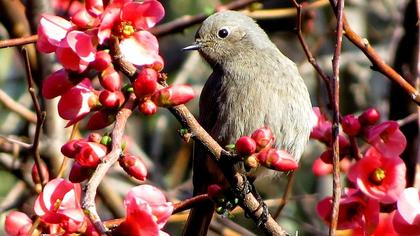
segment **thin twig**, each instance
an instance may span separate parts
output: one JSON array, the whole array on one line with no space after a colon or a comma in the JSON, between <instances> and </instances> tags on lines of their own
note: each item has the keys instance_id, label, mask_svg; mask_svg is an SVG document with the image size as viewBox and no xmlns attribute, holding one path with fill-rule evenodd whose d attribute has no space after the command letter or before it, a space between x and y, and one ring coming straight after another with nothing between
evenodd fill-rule
<instances>
[{"instance_id":1,"label":"thin twig","mask_svg":"<svg viewBox=\"0 0 420 236\"><path fill-rule=\"evenodd\" d=\"M0 102L8 109L14 112L22 117L28 121L35 124L37 120L36 115L36 114L21 104L17 102L8 95L7 93L0 89Z\"/></svg>"},{"instance_id":2,"label":"thin twig","mask_svg":"<svg viewBox=\"0 0 420 236\"><path fill-rule=\"evenodd\" d=\"M288 177L286 187L277 209L273 216L275 220L276 219L277 220L289 199L290 195L291 194L295 176L295 171L288 175Z\"/></svg>"},{"instance_id":3,"label":"thin twig","mask_svg":"<svg viewBox=\"0 0 420 236\"><path fill-rule=\"evenodd\" d=\"M42 111L39 102L35 93L35 90L31 71L28 52L24 46L22 49L22 53L24 57L26 76L27 81L28 85L28 90L31 96L35 109L37 118L36 127L33 143L31 148L34 155L35 165L38 170L38 174L41 182L42 189L46 183L47 178L46 178L45 174L42 170L41 162L42 162L39 152L39 144L42 128L46 115L45 111Z\"/></svg>"},{"instance_id":4,"label":"thin twig","mask_svg":"<svg viewBox=\"0 0 420 236\"><path fill-rule=\"evenodd\" d=\"M339 65L341 52L343 32L343 20L344 0L337 0L336 7L331 0L331 4L333 8L336 13L337 22L336 29L336 42L335 49L332 61L332 70L333 74L331 83L332 87L333 95L332 105L333 110L332 127L332 138L333 160L333 195L332 212L329 233L330 236L334 236L336 234L336 230L338 222L339 210L339 206L341 195L340 170L339 163L340 165L339 152L339 120L340 116L339 109Z\"/></svg>"},{"instance_id":5,"label":"thin twig","mask_svg":"<svg viewBox=\"0 0 420 236\"><path fill-rule=\"evenodd\" d=\"M0 48L5 48L10 47L19 46L27 44L34 43L38 40L38 35L33 35L25 37L5 40L1 40L0 43Z\"/></svg>"},{"instance_id":6,"label":"thin twig","mask_svg":"<svg viewBox=\"0 0 420 236\"><path fill-rule=\"evenodd\" d=\"M242 11L242 12L251 17L255 19L277 19L286 17L290 17L294 16L299 13L296 12L296 4L299 5L301 4L293 3L295 7L291 8L267 9L250 10L246 9ZM316 0L318 1L309 2L311 3L306 2L304 3L309 3L303 8L304 11L316 9L325 6L329 4L329 0Z\"/></svg>"}]
</instances>

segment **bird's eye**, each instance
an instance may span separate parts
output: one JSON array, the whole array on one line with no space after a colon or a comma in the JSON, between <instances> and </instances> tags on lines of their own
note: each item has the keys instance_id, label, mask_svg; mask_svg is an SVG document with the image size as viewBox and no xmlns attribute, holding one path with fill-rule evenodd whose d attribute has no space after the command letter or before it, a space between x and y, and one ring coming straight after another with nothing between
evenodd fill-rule
<instances>
[{"instance_id":1,"label":"bird's eye","mask_svg":"<svg viewBox=\"0 0 420 236\"><path fill-rule=\"evenodd\" d=\"M222 38L226 38L230 33L230 30L227 28L221 28L218 32L218 37L224 39Z\"/></svg>"}]
</instances>

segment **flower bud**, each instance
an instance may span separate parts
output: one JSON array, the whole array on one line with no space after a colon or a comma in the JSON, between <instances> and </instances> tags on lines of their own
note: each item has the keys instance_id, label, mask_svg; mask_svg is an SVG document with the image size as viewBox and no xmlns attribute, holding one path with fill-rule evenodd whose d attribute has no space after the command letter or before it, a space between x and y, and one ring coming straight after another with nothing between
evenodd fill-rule
<instances>
[{"instance_id":1,"label":"flower bud","mask_svg":"<svg viewBox=\"0 0 420 236\"><path fill-rule=\"evenodd\" d=\"M324 176L329 174L332 173L333 169L332 165L326 163L319 158L317 158L314 162L312 166L312 170L316 177L317 176Z\"/></svg>"},{"instance_id":2,"label":"flower bud","mask_svg":"<svg viewBox=\"0 0 420 236\"><path fill-rule=\"evenodd\" d=\"M252 154L254 155L251 155L245 158L244 162L245 166L251 169L257 168L259 166L259 162L256 156L256 154Z\"/></svg>"},{"instance_id":3,"label":"flower bud","mask_svg":"<svg viewBox=\"0 0 420 236\"><path fill-rule=\"evenodd\" d=\"M79 163L75 162L74 162L69 174L69 180L73 183L78 183L83 182L83 181L88 179L94 170L93 168L81 166Z\"/></svg>"},{"instance_id":4,"label":"flower bud","mask_svg":"<svg viewBox=\"0 0 420 236\"><path fill-rule=\"evenodd\" d=\"M80 147L79 143L82 141L79 139L73 139L64 144L61 148L61 153L65 156L69 158L74 158L74 157L79 151Z\"/></svg>"},{"instance_id":5,"label":"flower bud","mask_svg":"<svg viewBox=\"0 0 420 236\"><path fill-rule=\"evenodd\" d=\"M378 122L380 118L380 114L379 111L374 108L370 108L365 111L358 117L359 121L362 125L372 125Z\"/></svg>"},{"instance_id":6,"label":"flower bud","mask_svg":"<svg viewBox=\"0 0 420 236\"><path fill-rule=\"evenodd\" d=\"M274 136L270 128L269 127L265 127L255 130L251 136L251 138L255 140L256 144L256 150L257 152L267 147L267 148L271 147L272 144L274 140Z\"/></svg>"},{"instance_id":7,"label":"flower bud","mask_svg":"<svg viewBox=\"0 0 420 236\"><path fill-rule=\"evenodd\" d=\"M355 115L350 114L343 117L343 118L341 121L342 128L344 132L350 136L356 136L359 132L361 127L360 123L358 119Z\"/></svg>"},{"instance_id":8,"label":"flower bud","mask_svg":"<svg viewBox=\"0 0 420 236\"><path fill-rule=\"evenodd\" d=\"M101 158L105 156L107 152L107 148L103 145L91 142L87 142L83 145L82 145L79 151L75 157L75 159L81 166L88 167L95 167L101 162Z\"/></svg>"},{"instance_id":9,"label":"flower bud","mask_svg":"<svg viewBox=\"0 0 420 236\"><path fill-rule=\"evenodd\" d=\"M108 111L104 110L100 110L100 111L95 112L89 119L85 128L89 130L96 130L104 128L111 124L115 121L115 116L114 114L110 114Z\"/></svg>"},{"instance_id":10,"label":"flower bud","mask_svg":"<svg viewBox=\"0 0 420 236\"><path fill-rule=\"evenodd\" d=\"M120 166L131 176L141 181L145 181L147 174L147 169L143 162L140 159L133 155L122 155L124 156L120 157L119 162Z\"/></svg>"},{"instance_id":11,"label":"flower bud","mask_svg":"<svg viewBox=\"0 0 420 236\"><path fill-rule=\"evenodd\" d=\"M14 235L18 236L23 235L28 235L31 229L32 223L32 221L25 213L17 211L11 211L6 217L4 224L4 230L6 231L7 235Z\"/></svg>"},{"instance_id":12,"label":"flower bud","mask_svg":"<svg viewBox=\"0 0 420 236\"><path fill-rule=\"evenodd\" d=\"M241 136L237 141L235 145L236 150L239 154L247 156L255 152L256 148L256 144L255 140L248 136Z\"/></svg>"},{"instance_id":13,"label":"flower bud","mask_svg":"<svg viewBox=\"0 0 420 236\"><path fill-rule=\"evenodd\" d=\"M146 100L139 104L138 108L140 112L147 116L155 114L157 111L157 106L154 102L150 100Z\"/></svg>"},{"instance_id":14,"label":"flower bud","mask_svg":"<svg viewBox=\"0 0 420 236\"><path fill-rule=\"evenodd\" d=\"M262 151L257 154L257 159L259 160L260 164L268 168L273 169L279 171L292 171L298 168L298 164L294 158L294 157L289 154L288 152L274 148L270 148L272 149L264 150Z\"/></svg>"},{"instance_id":15,"label":"flower bud","mask_svg":"<svg viewBox=\"0 0 420 236\"><path fill-rule=\"evenodd\" d=\"M208 195L210 198L214 199L221 196L223 192L221 186L217 184L211 184L213 185L209 185L207 189Z\"/></svg>"},{"instance_id":16,"label":"flower bud","mask_svg":"<svg viewBox=\"0 0 420 236\"><path fill-rule=\"evenodd\" d=\"M99 100L102 105L107 108L116 108L120 106L124 103L125 99L124 95L121 91L117 91L113 92L106 90L102 90L99 96Z\"/></svg>"},{"instance_id":17,"label":"flower bud","mask_svg":"<svg viewBox=\"0 0 420 236\"><path fill-rule=\"evenodd\" d=\"M155 104L161 107L169 107L176 106L182 104L184 104L188 102L195 97L195 93L191 86L189 85L173 85L164 88L160 90L153 94L152 99Z\"/></svg>"},{"instance_id":18,"label":"flower bud","mask_svg":"<svg viewBox=\"0 0 420 236\"><path fill-rule=\"evenodd\" d=\"M331 164L333 163L333 153L332 149L328 148L330 149L325 150L319 157L324 163Z\"/></svg>"},{"instance_id":19,"label":"flower bud","mask_svg":"<svg viewBox=\"0 0 420 236\"><path fill-rule=\"evenodd\" d=\"M89 133L87 139L89 142L100 143L101 140L103 136L102 135L98 133L92 132L93 133Z\"/></svg>"},{"instance_id":20,"label":"flower bud","mask_svg":"<svg viewBox=\"0 0 420 236\"><path fill-rule=\"evenodd\" d=\"M92 68L100 72L104 71L105 70L109 67L112 68L113 68L113 66L111 67L112 59L110 55L107 51L103 50L101 51L97 51L95 55L95 60L90 64Z\"/></svg>"},{"instance_id":21,"label":"flower bud","mask_svg":"<svg viewBox=\"0 0 420 236\"><path fill-rule=\"evenodd\" d=\"M51 99L61 95L63 94L72 88L79 81L72 81L69 76L66 70L65 69L61 69L57 71L56 71L48 76L47 78L43 80L42 89L42 93L43 97L47 99Z\"/></svg>"},{"instance_id":22,"label":"flower bud","mask_svg":"<svg viewBox=\"0 0 420 236\"><path fill-rule=\"evenodd\" d=\"M137 79L133 82L133 86L134 92L136 95L138 99L142 99L146 97L151 96L157 89L157 82L158 74L155 69L149 68L143 68L138 75Z\"/></svg>"},{"instance_id":23,"label":"flower bud","mask_svg":"<svg viewBox=\"0 0 420 236\"><path fill-rule=\"evenodd\" d=\"M105 89L113 92L121 89L122 85L122 80L120 75L114 68L111 63L102 73L99 74L99 79L101 86Z\"/></svg>"},{"instance_id":24,"label":"flower bud","mask_svg":"<svg viewBox=\"0 0 420 236\"><path fill-rule=\"evenodd\" d=\"M41 172L39 172L36 164L35 163L33 164L31 174L33 182L36 184L45 184L48 182L49 178L49 174L48 169L46 165L42 160L39 164L40 164ZM44 182L42 183L41 182L40 174L42 174L44 179Z\"/></svg>"}]
</instances>

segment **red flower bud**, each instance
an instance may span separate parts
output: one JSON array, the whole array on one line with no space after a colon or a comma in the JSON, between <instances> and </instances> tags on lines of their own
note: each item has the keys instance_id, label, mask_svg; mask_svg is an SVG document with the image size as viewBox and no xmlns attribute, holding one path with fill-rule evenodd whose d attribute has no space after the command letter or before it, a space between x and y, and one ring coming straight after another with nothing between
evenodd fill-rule
<instances>
[{"instance_id":1,"label":"red flower bud","mask_svg":"<svg viewBox=\"0 0 420 236\"><path fill-rule=\"evenodd\" d=\"M211 184L213 185L209 185L207 189L208 195L209 197L213 199L219 197L222 193L222 187L220 185L216 184Z\"/></svg>"},{"instance_id":2,"label":"red flower bud","mask_svg":"<svg viewBox=\"0 0 420 236\"><path fill-rule=\"evenodd\" d=\"M81 166L88 167L95 167L101 162L101 158L105 156L107 152L107 148L103 145L91 142L87 142L83 144L79 150L79 152L75 155L75 159Z\"/></svg>"},{"instance_id":3,"label":"red flower bud","mask_svg":"<svg viewBox=\"0 0 420 236\"><path fill-rule=\"evenodd\" d=\"M379 121L380 117L380 115L379 111L374 108L370 108L365 111L358 117L359 121L362 125L372 125Z\"/></svg>"},{"instance_id":4,"label":"red flower bud","mask_svg":"<svg viewBox=\"0 0 420 236\"><path fill-rule=\"evenodd\" d=\"M140 159L133 155L125 155L121 157L120 157L119 161L120 165L128 174L141 181L145 181L147 174L147 169L143 162Z\"/></svg>"},{"instance_id":5,"label":"red flower bud","mask_svg":"<svg viewBox=\"0 0 420 236\"><path fill-rule=\"evenodd\" d=\"M251 138L255 140L257 146L256 149L257 152L267 147L267 148L271 147L272 144L274 140L274 136L270 128L268 127L262 127L264 128L260 128L253 132L253 133L251 136Z\"/></svg>"},{"instance_id":6,"label":"red flower bud","mask_svg":"<svg viewBox=\"0 0 420 236\"><path fill-rule=\"evenodd\" d=\"M357 117L356 116L351 114L351 115L345 115L341 121L342 128L344 132L350 136L355 136L359 133L361 126L359 121Z\"/></svg>"},{"instance_id":7,"label":"red flower bud","mask_svg":"<svg viewBox=\"0 0 420 236\"><path fill-rule=\"evenodd\" d=\"M51 74L45 79L43 81L42 89L42 93L43 97L47 99L51 99L61 95L68 91L69 90L79 82L81 80L77 80L73 81L69 76L66 70L65 69L61 69Z\"/></svg>"},{"instance_id":8,"label":"red flower bud","mask_svg":"<svg viewBox=\"0 0 420 236\"><path fill-rule=\"evenodd\" d=\"M102 90L99 96L99 100L102 105L107 108L116 108L120 106L124 103L125 99L124 95L121 91L117 91L113 92L106 90Z\"/></svg>"},{"instance_id":9,"label":"red flower bud","mask_svg":"<svg viewBox=\"0 0 420 236\"><path fill-rule=\"evenodd\" d=\"M186 103L195 97L195 93L191 86L189 85L171 85L173 86L166 87L160 90L153 94L152 100L154 101L156 105L163 107L168 107L175 106Z\"/></svg>"},{"instance_id":10,"label":"red flower bud","mask_svg":"<svg viewBox=\"0 0 420 236\"><path fill-rule=\"evenodd\" d=\"M247 156L255 152L256 148L256 142L251 137L247 136L241 136L237 141L235 146L236 148L236 150L239 154Z\"/></svg>"},{"instance_id":11,"label":"red flower bud","mask_svg":"<svg viewBox=\"0 0 420 236\"><path fill-rule=\"evenodd\" d=\"M69 158L74 158L74 157L79 151L80 147L80 143L85 142L87 142L86 141L79 139L73 139L64 144L61 148L61 153L65 156Z\"/></svg>"},{"instance_id":12,"label":"red flower bud","mask_svg":"<svg viewBox=\"0 0 420 236\"><path fill-rule=\"evenodd\" d=\"M257 159L259 160L260 164L271 169L272 169L285 172L294 170L298 168L298 164L294 158L294 157L289 154L288 152L274 148L269 149L261 151L261 152L257 154Z\"/></svg>"},{"instance_id":13,"label":"red flower bud","mask_svg":"<svg viewBox=\"0 0 420 236\"><path fill-rule=\"evenodd\" d=\"M41 184L40 172L39 172L37 167L35 163L34 164L32 167L32 169L31 173L32 179L35 184ZM46 165L42 160L39 164L40 164L41 172L44 178L44 183L42 184L46 184L48 182L49 178L49 174L48 169Z\"/></svg>"},{"instance_id":14,"label":"red flower bud","mask_svg":"<svg viewBox=\"0 0 420 236\"><path fill-rule=\"evenodd\" d=\"M324 176L329 174L332 173L333 169L332 165L326 163L319 158L317 158L314 162L312 168L313 173L317 176Z\"/></svg>"},{"instance_id":15,"label":"red flower bud","mask_svg":"<svg viewBox=\"0 0 420 236\"><path fill-rule=\"evenodd\" d=\"M101 50L103 51L97 51L95 55L95 60L90 64L92 68L93 68L96 70L101 72L105 70L109 67L110 67L112 60L110 55L107 51Z\"/></svg>"},{"instance_id":16,"label":"red flower bud","mask_svg":"<svg viewBox=\"0 0 420 236\"><path fill-rule=\"evenodd\" d=\"M133 83L133 88L136 95L138 99L143 99L144 97L151 96L157 89L157 82L158 74L155 69L149 68L145 68L140 71L140 72L137 78Z\"/></svg>"},{"instance_id":17,"label":"red flower bud","mask_svg":"<svg viewBox=\"0 0 420 236\"><path fill-rule=\"evenodd\" d=\"M333 151L330 149L328 149L324 151L319 157L323 162L328 164L332 164L333 160Z\"/></svg>"},{"instance_id":18,"label":"red flower bud","mask_svg":"<svg viewBox=\"0 0 420 236\"><path fill-rule=\"evenodd\" d=\"M99 143L100 143L101 139L102 139L102 135L98 133L92 132L93 133L89 133L88 136L87 140L90 142Z\"/></svg>"},{"instance_id":19,"label":"red flower bud","mask_svg":"<svg viewBox=\"0 0 420 236\"><path fill-rule=\"evenodd\" d=\"M89 119L85 128L89 130L96 130L104 128L111 124L115 121L115 116L114 114L110 114L108 111L104 110L100 110L100 111L95 112Z\"/></svg>"},{"instance_id":20,"label":"red flower bud","mask_svg":"<svg viewBox=\"0 0 420 236\"><path fill-rule=\"evenodd\" d=\"M147 100L139 104L138 108L140 112L147 116L155 114L157 111L157 106L154 102L150 100Z\"/></svg>"},{"instance_id":21,"label":"red flower bud","mask_svg":"<svg viewBox=\"0 0 420 236\"><path fill-rule=\"evenodd\" d=\"M112 92L115 91L120 90L122 86L122 80L120 74L116 71L112 65L110 65L100 74L99 75L99 79L101 86L107 90L112 91Z\"/></svg>"},{"instance_id":22,"label":"red flower bud","mask_svg":"<svg viewBox=\"0 0 420 236\"><path fill-rule=\"evenodd\" d=\"M75 162L74 162L69 174L69 180L73 183L78 183L83 182L83 181L88 179L94 170L93 168L81 166L79 163Z\"/></svg>"}]
</instances>

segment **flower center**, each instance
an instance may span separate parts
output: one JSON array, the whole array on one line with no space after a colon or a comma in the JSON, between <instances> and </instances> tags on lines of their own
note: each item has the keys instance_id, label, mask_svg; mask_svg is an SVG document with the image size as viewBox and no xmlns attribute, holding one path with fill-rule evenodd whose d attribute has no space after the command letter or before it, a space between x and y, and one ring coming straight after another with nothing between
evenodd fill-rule
<instances>
[{"instance_id":1,"label":"flower center","mask_svg":"<svg viewBox=\"0 0 420 236\"><path fill-rule=\"evenodd\" d=\"M386 171L380 168L376 168L371 174L369 179L370 179L371 182L376 185L380 185L382 183L386 176Z\"/></svg>"},{"instance_id":2,"label":"flower center","mask_svg":"<svg viewBox=\"0 0 420 236\"><path fill-rule=\"evenodd\" d=\"M130 37L134 34L135 30L131 22L124 22L126 21L122 22L118 25L117 32L118 36L122 38L126 38Z\"/></svg>"}]
</instances>

